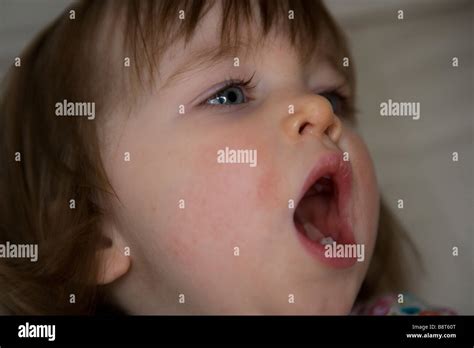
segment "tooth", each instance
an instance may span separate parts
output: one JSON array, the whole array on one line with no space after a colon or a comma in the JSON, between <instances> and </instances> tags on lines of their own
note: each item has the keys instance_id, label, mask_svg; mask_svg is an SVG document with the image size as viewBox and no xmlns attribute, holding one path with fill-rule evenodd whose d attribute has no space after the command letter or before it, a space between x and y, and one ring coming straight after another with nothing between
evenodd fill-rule
<instances>
[{"instance_id":1,"label":"tooth","mask_svg":"<svg viewBox=\"0 0 474 348\"><path fill-rule=\"evenodd\" d=\"M303 227L304 227L306 234L310 240L314 241L318 241L319 239L324 237L324 236L315 226L308 222L309 223L305 223Z\"/></svg>"},{"instance_id":2,"label":"tooth","mask_svg":"<svg viewBox=\"0 0 474 348\"><path fill-rule=\"evenodd\" d=\"M323 245L332 244L334 242L333 238L329 236L330 237L321 238L319 241L319 243Z\"/></svg>"}]
</instances>

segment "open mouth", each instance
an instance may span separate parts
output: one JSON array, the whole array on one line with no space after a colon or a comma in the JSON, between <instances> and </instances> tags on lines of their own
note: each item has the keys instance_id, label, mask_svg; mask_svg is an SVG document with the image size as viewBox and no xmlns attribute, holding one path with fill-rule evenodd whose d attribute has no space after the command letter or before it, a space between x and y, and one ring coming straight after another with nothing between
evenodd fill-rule
<instances>
[{"instance_id":1,"label":"open mouth","mask_svg":"<svg viewBox=\"0 0 474 348\"><path fill-rule=\"evenodd\" d=\"M350 205L352 186L352 177L350 164L342 160L342 154L333 153L320 159L310 173L303 187L301 195L293 216L294 223L299 235L306 246L313 253L324 255L324 247L328 244L354 244L355 240L350 222ZM341 263L340 260L330 263Z\"/></svg>"},{"instance_id":2,"label":"open mouth","mask_svg":"<svg viewBox=\"0 0 474 348\"><path fill-rule=\"evenodd\" d=\"M297 206L294 215L294 221L297 226L298 230L302 232L306 237L313 241L323 244L331 243L338 240L339 233L339 229L335 228L338 223L338 215L337 199L338 195L337 188L331 175L327 175L318 179L309 189L305 194Z\"/></svg>"}]
</instances>

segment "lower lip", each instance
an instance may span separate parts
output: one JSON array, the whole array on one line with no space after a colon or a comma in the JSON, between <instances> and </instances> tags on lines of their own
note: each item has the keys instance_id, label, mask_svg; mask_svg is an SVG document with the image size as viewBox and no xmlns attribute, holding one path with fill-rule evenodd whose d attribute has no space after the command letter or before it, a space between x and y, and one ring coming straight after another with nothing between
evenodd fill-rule
<instances>
[{"instance_id":1,"label":"lower lip","mask_svg":"<svg viewBox=\"0 0 474 348\"><path fill-rule=\"evenodd\" d=\"M314 257L318 260L331 267L339 269L348 268L352 266L357 262L357 258L339 257L326 257L325 254L326 249L324 245L318 242L310 240L305 234L302 226L300 225L294 224L297 230L297 234L300 241L305 249ZM337 245L342 245L336 241ZM350 243L341 243L344 244L353 244L349 242Z\"/></svg>"}]
</instances>

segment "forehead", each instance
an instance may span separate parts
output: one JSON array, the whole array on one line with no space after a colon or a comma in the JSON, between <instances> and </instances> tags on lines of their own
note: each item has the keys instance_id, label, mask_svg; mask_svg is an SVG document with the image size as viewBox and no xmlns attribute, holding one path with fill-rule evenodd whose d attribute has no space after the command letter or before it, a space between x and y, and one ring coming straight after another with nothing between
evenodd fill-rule
<instances>
[{"instance_id":1,"label":"forehead","mask_svg":"<svg viewBox=\"0 0 474 348\"><path fill-rule=\"evenodd\" d=\"M160 70L162 88L168 87L191 71L203 70L225 60L231 65L234 57L238 57L242 61L258 62L260 56L268 52L270 48L277 48L293 55L300 64L310 66L332 65L337 68L331 61L333 45L327 44L330 40L324 37L329 35L329 31L323 30L317 44L314 45L314 50L309 54L292 43L288 34L284 32L284 28L275 25L268 33L263 34L260 15L258 9L254 9L255 14L250 21L242 24L229 40L223 40L223 34L221 28L225 27L226 23L222 23L223 19L222 6L214 5L198 23L189 41L182 39L178 40L171 45L163 55Z\"/></svg>"},{"instance_id":2,"label":"forehead","mask_svg":"<svg viewBox=\"0 0 474 348\"><path fill-rule=\"evenodd\" d=\"M256 23L250 23L246 27L242 26L237 38L231 42L222 42L220 30L222 23L222 16L218 6L213 6L210 10L198 24L189 42L182 38L171 45L164 54L160 66L160 72L163 72L163 77L164 85L171 84L190 71L208 68L224 60L228 60L231 64L233 58L238 57L242 60L249 58L255 59L259 52L257 38L249 34L250 31L254 31L258 29Z\"/></svg>"}]
</instances>

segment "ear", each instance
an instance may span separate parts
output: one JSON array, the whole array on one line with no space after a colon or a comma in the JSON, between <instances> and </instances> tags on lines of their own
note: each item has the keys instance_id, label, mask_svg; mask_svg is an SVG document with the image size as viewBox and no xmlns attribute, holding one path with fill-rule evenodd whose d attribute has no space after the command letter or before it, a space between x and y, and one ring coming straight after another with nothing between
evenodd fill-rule
<instances>
[{"instance_id":1,"label":"ear","mask_svg":"<svg viewBox=\"0 0 474 348\"><path fill-rule=\"evenodd\" d=\"M108 221L102 224L102 229L104 241L105 241L98 251L99 266L97 280L98 285L104 285L112 283L124 275L129 271L131 263L130 256L125 253L126 244L116 228L113 222Z\"/></svg>"}]
</instances>

